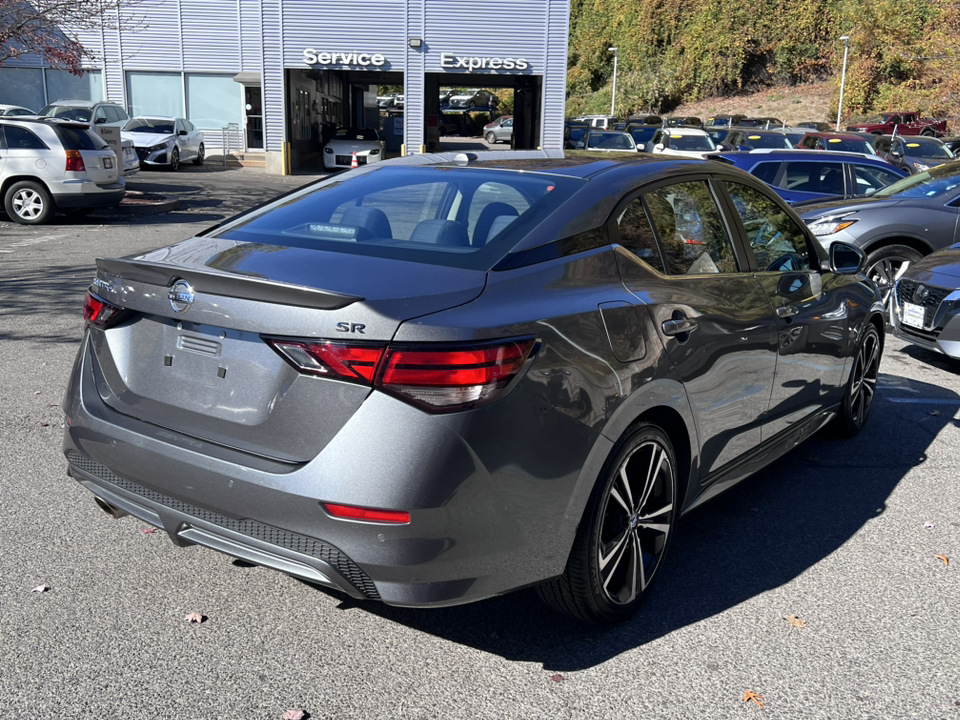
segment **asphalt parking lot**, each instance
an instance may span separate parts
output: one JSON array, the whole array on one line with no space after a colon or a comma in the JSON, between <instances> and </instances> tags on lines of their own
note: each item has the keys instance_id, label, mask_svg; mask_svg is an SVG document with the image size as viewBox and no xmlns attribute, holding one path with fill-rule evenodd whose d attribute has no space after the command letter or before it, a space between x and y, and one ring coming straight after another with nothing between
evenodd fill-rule
<instances>
[{"instance_id":1,"label":"asphalt parking lot","mask_svg":"<svg viewBox=\"0 0 960 720\"><path fill-rule=\"evenodd\" d=\"M640 615L624 626L601 630L583 627L545 610L531 590L455 609L411 610L357 602L199 547L180 548L134 519L111 520L64 471L60 401L82 330L81 305L97 256L125 255L168 244L313 178L273 176L251 169L185 166L179 173L143 172L131 181L131 189L178 195L181 209L160 215L98 215L27 229L0 218L0 484L0 718L280 718L289 709L304 709L314 718L960 718L960 492L960 364L888 338L874 413L862 435L846 442L819 435L762 472L682 520L663 575ZM183 620L194 611L207 617L199 626Z\"/></svg>"}]
</instances>

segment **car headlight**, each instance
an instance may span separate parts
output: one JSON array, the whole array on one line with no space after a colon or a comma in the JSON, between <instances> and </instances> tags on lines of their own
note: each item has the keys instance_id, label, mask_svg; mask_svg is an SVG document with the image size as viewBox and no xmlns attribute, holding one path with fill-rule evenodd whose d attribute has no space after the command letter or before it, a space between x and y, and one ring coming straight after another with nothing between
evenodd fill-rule
<instances>
[{"instance_id":1,"label":"car headlight","mask_svg":"<svg viewBox=\"0 0 960 720\"><path fill-rule=\"evenodd\" d=\"M926 164L921 163L917 162L913 162L913 165L916 170L921 171L925 171L929 170L929 166Z\"/></svg>"},{"instance_id":2,"label":"car headlight","mask_svg":"<svg viewBox=\"0 0 960 720\"><path fill-rule=\"evenodd\" d=\"M371 155L377 155L381 152L380 151L379 149L371 149L368 154Z\"/></svg>"},{"instance_id":3,"label":"car headlight","mask_svg":"<svg viewBox=\"0 0 960 720\"><path fill-rule=\"evenodd\" d=\"M831 235L848 228L857 222L859 218L849 218L842 215L831 215L815 220L807 226L815 236L820 237Z\"/></svg>"},{"instance_id":4,"label":"car headlight","mask_svg":"<svg viewBox=\"0 0 960 720\"><path fill-rule=\"evenodd\" d=\"M326 147L325 149L324 147L324 152L327 153L331 154L334 152L332 148L328 147Z\"/></svg>"},{"instance_id":5,"label":"car headlight","mask_svg":"<svg viewBox=\"0 0 960 720\"><path fill-rule=\"evenodd\" d=\"M149 151L153 152L167 149L168 145L167 141L150 147Z\"/></svg>"}]
</instances>

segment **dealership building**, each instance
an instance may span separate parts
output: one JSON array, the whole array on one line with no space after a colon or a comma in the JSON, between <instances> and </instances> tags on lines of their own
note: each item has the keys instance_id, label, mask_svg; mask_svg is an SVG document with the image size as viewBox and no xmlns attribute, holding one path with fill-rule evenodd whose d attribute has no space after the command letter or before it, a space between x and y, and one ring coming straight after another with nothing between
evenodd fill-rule
<instances>
[{"instance_id":1,"label":"dealership building","mask_svg":"<svg viewBox=\"0 0 960 720\"><path fill-rule=\"evenodd\" d=\"M416 154L443 148L438 139L441 88L485 88L514 95L513 148L562 148L570 6L570 0L147 0L132 6L133 19L119 28L75 33L95 57L82 78L46 68L42 58L23 55L0 69L0 102L22 105L37 110L56 99L106 99L124 106L131 115L168 115L185 117L204 131L208 150L220 147L224 139L244 152L264 153L268 172L320 169L320 146L324 125L379 128L401 153ZM386 117L377 106L378 86L402 87L404 109Z\"/></svg>"}]
</instances>

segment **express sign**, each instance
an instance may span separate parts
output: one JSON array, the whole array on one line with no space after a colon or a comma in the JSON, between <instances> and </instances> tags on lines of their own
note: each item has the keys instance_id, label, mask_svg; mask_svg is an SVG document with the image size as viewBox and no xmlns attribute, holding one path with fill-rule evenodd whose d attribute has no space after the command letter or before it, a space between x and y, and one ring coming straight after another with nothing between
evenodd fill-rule
<instances>
[{"instance_id":1,"label":"express sign","mask_svg":"<svg viewBox=\"0 0 960 720\"><path fill-rule=\"evenodd\" d=\"M526 70L530 67L528 61L523 58L503 58L459 57L449 53L442 53L441 58L441 67L448 69L457 69L462 68L470 70L484 69L501 70Z\"/></svg>"},{"instance_id":2,"label":"express sign","mask_svg":"<svg viewBox=\"0 0 960 720\"><path fill-rule=\"evenodd\" d=\"M333 52L319 52L313 48L307 48L303 50L303 61L309 65L319 64L324 65L342 65L368 67L381 67L387 63L385 58L381 53Z\"/></svg>"}]
</instances>

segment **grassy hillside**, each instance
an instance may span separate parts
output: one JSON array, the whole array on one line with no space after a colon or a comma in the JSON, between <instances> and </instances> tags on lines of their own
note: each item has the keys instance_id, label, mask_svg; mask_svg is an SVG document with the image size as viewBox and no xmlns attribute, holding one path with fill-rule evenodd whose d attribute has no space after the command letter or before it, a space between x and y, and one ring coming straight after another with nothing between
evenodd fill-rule
<instances>
[{"instance_id":1,"label":"grassy hillside","mask_svg":"<svg viewBox=\"0 0 960 720\"><path fill-rule=\"evenodd\" d=\"M918 109L927 114L960 115L960 3L950 0L762 0L752 3L733 3L716 0L572 0L570 59L568 74L568 113L609 112L613 63L608 47L619 47L618 114L650 110L668 113L684 103L770 88L828 80L830 106L820 119L835 117L844 44L838 37L849 34L851 43L844 106L854 116L891 108Z\"/></svg>"}]
</instances>

